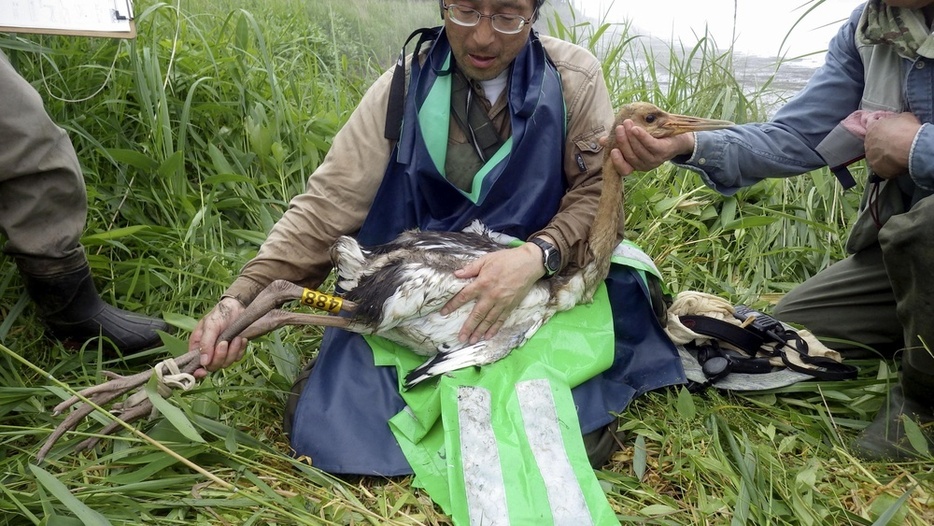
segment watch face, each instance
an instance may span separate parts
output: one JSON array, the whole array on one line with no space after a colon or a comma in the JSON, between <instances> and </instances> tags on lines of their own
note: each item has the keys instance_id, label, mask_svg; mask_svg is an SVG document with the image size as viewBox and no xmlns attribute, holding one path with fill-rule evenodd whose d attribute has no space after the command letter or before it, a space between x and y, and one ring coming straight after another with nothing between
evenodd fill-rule
<instances>
[{"instance_id":1,"label":"watch face","mask_svg":"<svg viewBox=\"0 0 934 526\"><path fill-rule=\"evenodd\" d=\"M560 255L557 249L551 244L543 240L537 238L532 240L532 242L541 248L543 255L543 265L548 276L555 274L559 270L561 261Z\"/></svg>"},{"instance_id":2,"label":"watch face","mask_svg":"<svg viewBox=\"0 0 934 526\"><path fill-rule=\"evenodd\" d=\"M560 257L558 254L557 250L552 247L545 251L545 266L549 274L553 274L557 272L560 266Z\"/></svg>"}]
</instances>

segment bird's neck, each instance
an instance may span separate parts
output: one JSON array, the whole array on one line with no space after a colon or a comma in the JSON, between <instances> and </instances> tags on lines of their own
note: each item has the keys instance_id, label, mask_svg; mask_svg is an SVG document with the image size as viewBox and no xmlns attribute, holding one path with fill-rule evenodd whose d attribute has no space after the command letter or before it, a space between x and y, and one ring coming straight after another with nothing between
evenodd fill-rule
<instances>
[{"instance_id":1,"label":"bird's neck","mask_svg":"<svg viewBox=\"0 0 934 526\"><path fill-rule=\"evenodd\" d=\"M617 232L622 214L623 204L623 182L622 178L615 169L608 154L603 167L603 185L598 204L594 221L591 228L589 244L593 255L596 268L595 276L599 279L592 285L596 287L603 279L609 270L610 258L617 243Z\"/></svg>"}]
</instances>

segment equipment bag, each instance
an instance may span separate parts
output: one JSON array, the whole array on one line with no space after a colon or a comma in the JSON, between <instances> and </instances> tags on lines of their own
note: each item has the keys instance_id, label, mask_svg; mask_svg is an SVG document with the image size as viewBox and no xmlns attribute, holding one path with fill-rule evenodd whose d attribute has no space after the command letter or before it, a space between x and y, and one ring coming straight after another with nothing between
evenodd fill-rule
<instances>
[{"instance_id":1,"label":"equipment bag","mask_svg":"<svg viewBox=\"0 0 934 526\"><path fill-rule=\"evenodd\" d=\"M707 294L690 291L679 294L669 307L666 331L675 343L679 345L686 374L693 383L691 391L700 391L711 385L724 389L741 390L759 390L779 387L811 378L826 380L843 380L855 378L858 372L856 367L843 363L840 354L824 346L808 331L795 329L763 313L742 305L733 306L721 298Z\"/></svg>"}]
</instances>

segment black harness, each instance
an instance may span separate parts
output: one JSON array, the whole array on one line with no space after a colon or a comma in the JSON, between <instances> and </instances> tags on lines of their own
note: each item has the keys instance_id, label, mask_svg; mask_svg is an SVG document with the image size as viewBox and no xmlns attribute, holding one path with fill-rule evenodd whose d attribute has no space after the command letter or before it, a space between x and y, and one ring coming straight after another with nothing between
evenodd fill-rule
<instances>
[{"instance_id":1,"label":"black harness","mask_svg":"<svg viewBox=\"0 0 934 526\"><path fill-rule=\"evenodd\" d=\"M754 374L770 373L774 370L770 360L777 355L788 369L813 376L822 380L844 380L856 378L858 371L856 367L822 356L811 356L808 345L797 332L771 317L741 305L735 308L735 317L745 323L741 327L719 319L698 315L683 315L678 318L685 327L697 333L713 338L707 343L693 346L707 381L692 387L693 392L700 391L722 379L732 372ZM789 353L794 353L806 367L788 358ZM740 352L720 345L721 340L744 352Z\"/></svg>"}]
</instances>

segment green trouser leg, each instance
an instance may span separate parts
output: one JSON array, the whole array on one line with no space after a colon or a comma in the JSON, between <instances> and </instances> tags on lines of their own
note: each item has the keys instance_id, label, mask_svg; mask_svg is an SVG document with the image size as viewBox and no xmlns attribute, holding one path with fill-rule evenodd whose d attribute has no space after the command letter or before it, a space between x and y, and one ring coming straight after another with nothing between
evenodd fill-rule
<instances>
[{"instance_id":1,"label":"green trouser leg","mask_svg":"<svg viewBox=\"0 0 934 526\"><path fill-rule=\"evenodd\" d=\"M868 346L885 355L889 356L903 346L902 331L896 312L896 300L885 269L881 247L877 243L830 266L785 295L772 312L775 317L785 322L802 325L830 347L840 351L847 357L870 353L858 345Z\"/></svg>"},{"instance_id":2,"label":"green trouser leg","mask_svg":"<svg viewBox=\"0 0 934 526\"><path fill-rule=\"evenodd\" d=\"M904 422L906 417L921 425L929 446L934 445L932 429L934 425L934 356L929 349L934 349L934 325L931 321L934 310L934 282L930 275L934 252L934 238L930 235L934 224L934 196L919 201L909 212L892 217L881 229L879 237L885 264L897 303L897 314L904 331L905 348L902 360L900 383L889 395L886 406L878 413L872 424L863 431L854 444L857 455L868 460L904 460L916 457L916 450L909 441Z\"/></svg>"},{"instance_id":3,"label":"green trouser leg","mask_svg":"<svg viewBox=\"0 0 934 526\"><path fill-rule=\"evenodd\" d=\"M0 232L8 239L2 250L9 255L59 260L68 260L84 253L78 241L85 226L87 210L87 198L84 180L76 153L66 132L56 125L46 112L40 95L11 65L6 56L0 53L0 153Z\"/></svg>"},{"instance_id":4,"label":"green trouser leg","mask_svg":"<svg viewBox=\"0 0 934 526\"><path fill-rule=\"evenodd\" d=\"M854 448L861 457L868 459L906 459L916 454L905 436L904 415L925 427L934 424L934 358L922 342L930 348L934 342L934 281L930 276L934 259L934 196L918 202L910 211L891 217L879 232L879 242L831 266L793 290L776 306L775 316L784 321L803 325L831 346L846 353L855 346L835 340L848 340L870 346L884 353L902 349L900 382L889 395L885 406L854 443ZM932 433L927 431L929 443Z\"/></svg>"}]
</instances>

